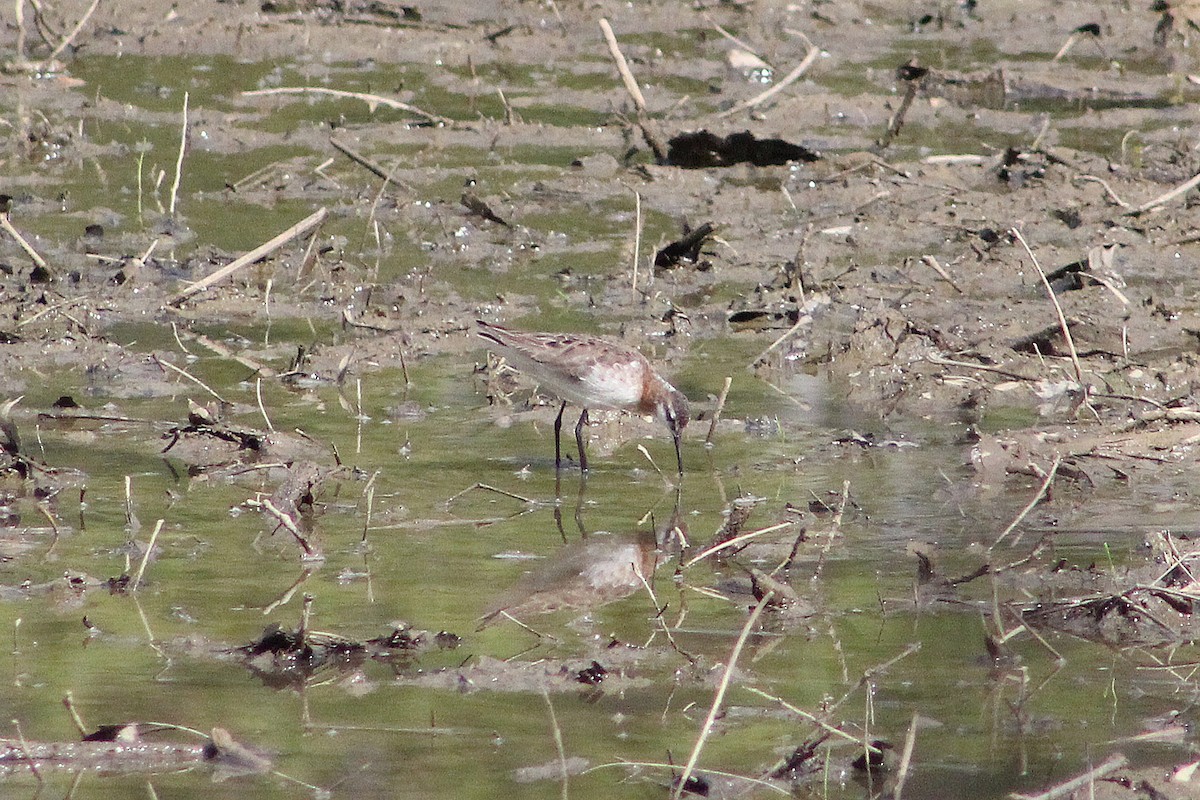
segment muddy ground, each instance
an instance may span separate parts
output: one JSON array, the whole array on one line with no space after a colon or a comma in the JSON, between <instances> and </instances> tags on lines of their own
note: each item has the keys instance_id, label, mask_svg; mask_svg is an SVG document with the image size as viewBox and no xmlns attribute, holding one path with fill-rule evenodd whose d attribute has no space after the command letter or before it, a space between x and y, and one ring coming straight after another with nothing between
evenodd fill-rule
<instances>
[{"instance_id":1,"label":"muddy ground","mask_svg":"<svg viewBox=\"0 0 1200 800\"><path fill-rule=\"evenodd\" d=\"M104 337L113 323L154 321L194 343L193 327L260 319L268 291L273 318L308 319L351 332L352 340L307 352L292 373L336 381L438 354L478 354L470 319L533 320L541 313L597 314L597 328L653 351L668 370L680 367L698 341L728 338L750 354L746 369L771 382L799 370L826 375L840 397L898 435L919 426L962 423L962 456L976 467L978 487L1085 493L1114 508L1195 467L1200 415L1193 386L1200 380L1196 192L1184 184L1200 171L1194 120L1190 6L1154 13L1141 3L509 2L416 2L127 2L102 2L52 64L30 9L20 53L17 22L5 11L3 91L16 98L3 118L1 168L17 233L64 209L75 235L26 237L47 264L39 268L8 232L0 238L0 384L12 399L63 369L116 398L175 394L178 375ZM419 90L388 84L371 91L417 107L420 113L376 107L366 123L332 119L275 130L264 123L299 96L231 96L190 108L191 148L218 157L280 144L312 151L209 191L183 188L178 214L152 214L142 230L106 207L73 207L55 191L57 177L126 147L86 133L91 123L178 125L179 112L149 111L109 99L73 76L72 62L87 55L218 56L302 64L311 86L337 88L337 64L401 66L420 78ZM1070 607L1036 610L1048 624L1078 623L1100 638L1191 640L1193 592L1186 541L1153 541L1145 574L1126 587L1078 578ZM328 208L330 232L290 241L253 267L182 301L179 292L238 255L194 236L188 209L229 199L262 207ZM553 283L553 300L505 277L527 274L548 254L590 253L586 234L550 229L541 220L616 214L630 232L621 258L604 274L566 270L539 279ZM362 235L374 221L418 258L383 281L373 263L392 252ZM646 100L641 114L621 82L597 22L607 18ZM706 222L714 231L676 262L652 267L647 256ZM88 10L82 2L47 7L45 40L58 42ZM769 146L738 153L717 138L743 132L796 145L774 164ZM771 85L755 80L768 65L777 84L811 49L814 59L797 81L748 108L737 108ZM678 134L706 130L695 169L682 151L653 152ZM635 196L660 227L643 241L634 286ZM528 167L517 154L541 148L574 153L565 165ZM386 183L330 146L331 136L384 169ZM291 354L249 347L235 355L257 369ZM464 151L483 161L489 178L456 191L473 172ZM556 105L604 124L550 122ZM63 478L18 467L21 481L50 484ZM730 53L744 49L762 58L748 69ZM427 105L435 97L456 97L454 110ZM711 414L715 399L694 397L699 410ZM1043 572L1013 582L1057 580Z\"/></svg>"}]
</instances>

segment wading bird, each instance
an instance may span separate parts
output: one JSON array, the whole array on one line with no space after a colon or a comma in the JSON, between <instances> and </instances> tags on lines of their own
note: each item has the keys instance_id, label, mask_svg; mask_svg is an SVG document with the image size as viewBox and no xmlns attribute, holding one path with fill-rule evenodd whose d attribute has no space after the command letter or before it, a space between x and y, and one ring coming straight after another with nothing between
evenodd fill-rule
<instances>
[{"instance_id":1,"label":"wading bird","mask_svg":"<svg viewBox=\"0 0 1200 800\"><path fill-rule=\"evenodd\" d=\"M673 436L679 474L683 473L680 437L690 418L687 398L659 374L644 355L633 348L589 335L520 332L479 320L477 332L514 368L539 382L541 387L554 394L562 401L554 426L555 435L556 469L561 468L561 430L563 414L568 401L582 408L575 432L581 470L587 472L588 466L582 436L589 408L613 409L653 415L664 421Z\"/></svg>"}]
</instances>

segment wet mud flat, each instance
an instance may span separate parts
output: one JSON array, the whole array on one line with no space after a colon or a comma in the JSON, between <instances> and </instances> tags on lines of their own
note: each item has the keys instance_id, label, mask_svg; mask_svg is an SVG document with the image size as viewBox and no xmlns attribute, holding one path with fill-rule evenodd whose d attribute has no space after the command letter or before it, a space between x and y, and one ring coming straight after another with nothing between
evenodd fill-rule
<instances>
[{"instance_id":1,"label":"wet mud flat","mask_svg":"<svg viewBox=\"0 0 1200 800\"><path fill-rule=\"evenodd\" d=\"M756 795L823 785L834 769L846 794L936 795L938 711L899 702L881 731L864 723L863 696L902 689L895 672L939 644L920 635L878 646L799 707L785 698L803 644L867 612L876 620L968 619L986 683L1008 706L1004 736L1046 743L1045 716L1068 728L1087 714L1070 706L1038 707L1054 675L1114 657L1176 707L1125 719L1119 735L1058 737L1093 750L1053 766L990 765L974 797L1016 790L1186 797L1190 783L1193 644L1198 357L1194 25L1184 5L1157 11L1110 3L958 5L490 3L355 3L64 4L5 22L4 226L0 241L0 365L5 526L2 601L14 618L159 598L156 626L173 626L194 563L215 583L254 580L212 565L217 532L179 522L227 515L256 531L229 553L291 572L271 597L214 588L213 608L258 603L276 622L264 631L206 610L198 630L151 636L155 658L222 675L244 669L273 691L304 697L304 732L310 732L309 695L424 692L480 714L480 695L515 695L555 719L560 742L547 766L483 767L469 777L607 794L622 778L669 793ZM543 451L556 407L483 352L472 320L599 333L643 349L690 397L698 416L685 433L686 478L646 515L601 488L614 471L549 483ZM437 596L395 553L431 548L429 530L512 530L552 514L562 549L489 601L422 609L421 631L349 605L300 599L375 581ZM563 698L661 697L679 688L700 711L664 727L622 766L568 754L561 741L595 720ZM953 537L884 506L856 473L936 449L905 489L974 520ZM663 431L641 420L599 415L589 434L594 459L626 469L639 440L671 472ZM891 554L870 561L879 583L855 597L839 594L837 576L883 519L899 520ZM400 470L413 443L385 440L370 410L398 429L433 430L440 450L416 482ZM127 476L151 465L172 485L138 513ZM581 627L578 616L639 597L638 612L605 620L621 634ZM89 513L128 541L102 548L84 536ZM666 480L640 460L629 478L631 497ZM541 651L514 658L514 641L536 635ZM793 389L815 379L824 412ZM752 753L708 755L713 737ZM478 595L479 580L462 569L457 593ZM313 770L303 781L333 785L345 776ZM766 719L787 719L789 733L762 734ZM608 535L634 516L639 533ZM93 456L112 447L128 464Z\"/></svg>"}]
</instances>

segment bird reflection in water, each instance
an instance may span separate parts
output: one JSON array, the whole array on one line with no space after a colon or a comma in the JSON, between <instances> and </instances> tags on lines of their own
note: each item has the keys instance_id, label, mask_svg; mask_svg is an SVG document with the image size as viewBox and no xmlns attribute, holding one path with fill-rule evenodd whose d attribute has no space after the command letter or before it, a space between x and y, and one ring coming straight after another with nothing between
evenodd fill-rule
<instances>
[{"instance_id":1,"label":"bird reflection in water","mask_svg":"<svg viewBox=\"0 0 1200 800\"><path fill-rule=\"evenodd\" d=\"M657 566L667 559L671 544L678 538L680 527L674 516L659 532L645 531L636 533L594 534L566 545L537 566L491 604L479 623L480 630L504 617L519 619L526 616L562 610L590 610L626 597L643 588L643 579L650 582Z\"/></svg>"}]
</instances>

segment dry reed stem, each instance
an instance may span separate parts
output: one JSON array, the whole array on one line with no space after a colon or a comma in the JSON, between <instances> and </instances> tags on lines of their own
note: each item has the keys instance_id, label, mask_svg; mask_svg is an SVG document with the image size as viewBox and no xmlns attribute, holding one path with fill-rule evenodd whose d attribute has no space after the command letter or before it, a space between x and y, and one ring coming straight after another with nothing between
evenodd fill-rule
<instances>
[{"instance_id":1,"label":"dry reed stem","mask_svg":"<svg viewBox=\"0 0 1200 800\"><path fill-rule=\"evenodd\" d=\"M302 640L307 637L310 632L310 627L312 610L315 600L314 594L309 593L305 593L302 598L302 614L298 632L298 637Z\"/></svg>"},{"instance_id":2,"label":"dry reed stem","mask_svg":"<svg viewBox=\"0 0 1200 800\"><path fill-rule=\"evenodd\" d=\"M15 240L24 252L28 255L35 265L45 270L49 270L48 264L45 260L28 242L11 223L7 212L0 213L0 228Z\"/></svg>"},{"instance_id":3,"label":"dry reed stem","mask_svg":"<svg viewBox=\"0 0 1200 800\"><path fill-rule=\"evenodd\" d=\"M960 294L966 294L957 284L940 264L934 256L930 255L925 255L921 257L920 261L928 266L932 269L956 291Z\"/></svg>"},{"instance_id":4,"label":"dry reed stem","mask_svg":"<svg viewBox=\"0 0 1200 800\"><path fill-rule=\"evenodd\" d=\"M1014 793L1009 796L1014 800L1051 800L1071 794L1077 790L1093 784L1097 780L1127 764L1127 759L1122 753L1117 753L1110 756L1101 764L1074 778L1054 786L1043 792L1031 795Z\"/></svg>"},{"instance_id":5,"label":"dry reed stem","mask_svg":"<svg viewBox=\"0 0 1200 800\"><path fill-rule=\"evenodd\" d=\"M988 550L990 550L999 545L1025 518L1036 506L1046 494L1061 464L1062 459L1061 455L1057 455L1038 490L1034 496L1004 530ZM1012 546L1016 545L1020 538L1019 534L1013 541Z\"/></svg>"},{"instance_id":6,"label":"dry reed stem","mask_svg":"<svg viewBox=\"0 0 1200 800\"><path fill-rule=\"evenodd\" d=\"M705 13L703 16L706 22L708 22L716 32L740 48L760 58L762 54L756 51L756 49L732 34Z\"/></svg>"},{"instance_id":7,"label":"dry reed stem","mask_svg":"<svg viewBox=\"0 0 1200 800\"><path fill-rule=\"evenodd\" d=\"M1048 640L1039 633L1034 627L1026 625L1020 626L1027 632L1052 655L1060 668L1067 664L1067 659L1057 650L1050 644ZM1014 629L1015 632L1021 629ZM1188 598L1190 600L1195 598Z\"/></svg>"},{"instance_id":8,"label":"dry reed stem","mask_svg":"<svg viewBox=\"0 0 1200 800\"><path fill-rule=\"evenodd\" d=\"M806 719L825 731L846 740L847 742L857 745L861 744L861 739L846 732L828 723L811 713L799 708L777 696L768 694L754 687L741 687L746 691L777 703L785 709Z\"/></svg>"},{"instance_id":9,"label":"dry reed stem","mask_svg":"<svg viewBox=\"0 0 1200 800\"><path fill-rule=\"evenodd\" d=\"M268 498L256 501L248 501L247 505L263 510L278 521L295 538L307 557L319 557L318 553L313 549L299 529L295 521L287 514L280 509Z\"/></svg>"},{"instance_id":10,"label":"dry reed stem","mask_svg":"<svg viewBox=\"0 0 1200 800\"><path fill-rule=\"evenodd\" d=\"M635 199L635 232L632 262L631 299L636 302L639 271L640 251L643 225L640 193L632 189Z\"/></svg>"},{"instance_id":11,"label":"dry reed stem","mask_svg":"<svg viewBox=\"0 0 1200 800\"><path fill-rule=\"evenodd\" d=\"M189 93L185 91L183 103L180 145L175 167L173 184L171 190L168 215L174 219L176 211L178 191L181 183L182 166L186 149L188 134L188 119Z\"/></svg>"},{"instance_id":12,"label":"dry reed stem","mask_svg":"<svg viewBox=\"0 0 1200 800\"><path fill-rule=\"evenodd\" d=\"M943 366L953 366L988 372L1017 380L1032 382L1038 382L1040 378L1021 374L1012 371L983 364L955 360L935 355L928 355L923 358L930 363Z\"/></svg>"},{"instance_id":13,"label":"dry reed stem","mask_svg":"<svg viewBox=\"0 0 1200 800\"><path fill-rule=\"evenodd\" d=\"M793 793L778 783L720 770L706 768L705 772L710 775L749 783L759 787L765 788L787 797L793 797ZM581 774L585 775L598 770L618 767L629 768L633 767L642 768L649 768L674 771L676 765L671 763L636 761L616 761L596 765L582 771Z\"/></svg>"},{"instance_id":14,"label":"dry reed stem","mask_svg":"<svg viewBox=\"0 0 1200 800\"><path fill-rule=\"evenodd\" d=\"M769 99L800 78L812 65L820 53L820 49L805 37L809 48L805 57L795 68L773 86L753 97L719 114L718 118L723 119L759 105Z\"/></svg>"},{"instance_id":15,"label":"dry reed stem","mask_svg":"<svg viewBox=\"0 0 1200 800\"><path fill-rule=\"evenodd\" d=\"M134 518L134 514L132 496L132 475L124 475L124 492L125 502L124 506L126 521L126 525L132 525Z\"/></svg>"},{"instance_id":16,"label":"dry reed stem","mask_svg":"<svg viewBox=\"0 0 1200 800\"><path fill-rule=\"evenodd\" d=\"M550 720L552 736L555 744L560 770L560 777L562 785L562 794L563 800L567 800L569 796L569 772L561 728L558 722L548 690L543 687L542 695L547 707Z\"/></svg>"},{"instance_id":17,"label":"dry reed stem","mask_svg":"<svg viewBox=\"0 0 1200 800\"><path fill-rule=\"evenodd\" d=\"M190 297L206 289L244 267L257 261L280 247L292 238L298 236L319 225L327 215L327 210L323 207L313 214L297 223L262 245L249 252L178 293L167 304L176 308Z\"/></svg>"},{"instance_id":18,"label":"dry reed stem","mask_svg":"<svg viewBox=\"0 0 1200 800\"><path fill-rule=\"evenodd\" d=\"M363 530L361 540L364 545L367 541L368 533L373 514L373 508L375 488L376 482L382 471L377 469L368 480L364 492L364 496L366 503L366 510Z\"/></svg>"},{"instance_id":19,"label":"dry reed stem","mask_svg":"<svg viewBox=\"0 0 1200 800\"><path fill-rule=\"evenodd\" d=\"M69 689L62 700L64 706L72 720L74 726L79 733L81 738L87 735L88 731L79 714L75 706L72 692Z\"/></svg>"},{"instance_id":20,"label":"dry reed stem","mask_svg":"<svg viewBox=\"0 0 1200 800\"><path fill-rule=\"evenodd\" d=\"M382 105L394 109L416 114L425 118L431 122L450 125L453 121L448 118L427 112L415 106L382 96L320 87L280 87L269 89L242 91L242 97L295 94L321 94L343 98L360 100L368 104L369 110L373 113L377 106Z\"/></svg>"},{"instance_id":21,"label":"dry reed stem","mask_svg":"<svg viewBox=\"0 0 1200 800\"><path fill-rule=\"evenodd\" d=\"M53 553L60 539L60 530L57 521L51 513L48 507L48 500L43 500L38 503L36 507L40 513L44 516L51 527L53 534L51 543L44 556L48 556Z\"/></svg>"},{"instance_id":22,"label":"dry reed stem","mask_svg":"<svg viewBox=\"0 0 1200 800\"><path fill-rule=\"evenodd\" d=\"M447 499L444 503L444 507L448 510L453 503L465 495L476 490L488 491L502 495L522 502L529 506L537 506L542 504L538 501L482 482L478 482Z\"/></svg>"},{"instance_id":23,"label":"dry reed stem","mask_svg":"<svg viewBox=\"0 0 1200 800\"><path fill-rule=\"evenodd\" d=\"M390 179L390 173L377 163L360 154L349 146L333 137L330 137L329 141L332 146L351 160L363 167L376 176L384 180L384 187Z\"/></svg>"},{"instance_id":24,"label":"dry reed stem","mask_svg":"<svg viewBox=\"0 0 1200 800\"><path fill-rule=\"evenodd\" d=\"M14 0L14 19L17 30L15 46L15 56L14 63L18 68L22 67L27 63L25 57L25 42L27 34L24 13L24 6L25 0Z\"/></svg>"},{"instance_id":25,"label":"dry reed stem","mask_svg":"<svg viewBox=\"0 0 1200 800\"><path fill-rule=\"evenodd\" d=\"M1039 275L1045 290L1055 309L1059 324L1067 344L1076 377L1077 382L1086 394L1087 388L1084 383L1082 366L1064 313L1055 293L1037 259L1026 240L1016 227L1010 229L1012 233L1022 245ZM1200 180L1200 174L1196 177Z\"/></svg>"},{"instance_id":26,"label":"dry reed stem","mask_svg":"<svg viewBox=\"0 0 1200 800\"><path fill-rule=\"evenodd\" d=\"M301 576L276 599L262 609L262 615L267 616L274 612L277 608L290 602L295 593L314 573L315 569L311 567L305 567L302 572Z\"/></svg>"},{"instance_id":27,"label":"dry reed stem","mask_svg":"<svg viewBox=\"0 0 1200 800\"><path fill-rule=\"evenodd\" d=\"M1052 58L1050 63L1057 63L1069 52L1077 41L1080 34L1077 32L1072 32L1064 42L1060 48Z\"/></svg>"},{"instance_id":28,"label":"dry reed stem","mask_svg":"<svg viewBox=\"0 0 1200 800\"><path fill-rule=\"evenodd\" d=\"M1109 198L1118 206L1124 208L1130 208L1129 204L1121 199L1112 188L1108 182L1101 178L1095 176L1084 174L1074 176L1073 181L1092 182L1099 183L1104 189Z\"/></svg>"},{"instance_id":29,"label":"dry reed stem","mask_svg":"<svg viewBox=\"0 0 1200 800\"><path fill-rule=\"evenodd\" d=\"M707 716L685 767L677 782L673 795L674 800L680 800L684 792L684 788L694 771L704 745L711 734L715 721L732 678L736 663L747 640L761 613L774 597L774 591L768 591L750 613L729 656L728 661Z\"/></svg>"},{"instance_id":30,"label":"dry reed stem","mask_svg":"<svg viewBox=\"0 0 1200 800\"><path fill-rule=\"evenodd\" d=\"M1126 212L1125 216L1135 216L1162 205L1200 185L1200 173L1197 174L1184 183L1153 199Z\"/></svg>"},{"instance_id":31,"label":"dry reed stem","mask_svg":"<svg viewBox=\"0 0 1200 800\"><path fill-rule=\"evenodd\" d=\"M787 521L743 534L707 548L686 562L681 566L685 569L706 558L720 551L734 547L759 536L789 527L797 523L793 521Z\"/></svg>"},{"instance_id":32,"label":"dry reed stem","mask_svg":"<svg viewBox=\"0 0 1200 800\"><path fill-rule=\"evenodd\" d=\"M903 788L908 776L915 741L918 718L918 712L914 711L911 720L897 772L896 784L892 795L894 800L901 800Z\"/></svg>"},{"instance_id":33,"label":"dry reed stem","mask_svg":"<svg viewBox=\"0 0 1200 800\"><path fill-rule=\"evenodd\" d=\"M184 335L198 344L222 357L233 361L256 373L260 376L269 378L276 377L278 373L272 368L263 363L249 357L235 353L227 346L202 334L196 334L185 330ZM176 339L183 351L189 355L192 353L184 346L177 332ZM177 331L177 327L173 321L172 326Z\"/></svg>"},{"instance_id":34,"label":"dry reed stem","mask_svg":"<svg viewBox=\"0 0 1200 800\"><path fill-rule=\"evenodd\" d=\"M812 323L812 319L808 314L799 313L799 317L796 323L789 329L782 334L757 356L751 361L750 366L755 367L764 361L768 355L769 355L782 344L797 333L803 327Z\"/></svg>"},{"instance_id":35,"label":"dry reed stem","mask_svg":"<svg viewBox=\"0 0 1200 800\"><path fill-rule=\"evenodd\" d=\"M147 547L144 553L135 577L131 585L131 591L136 592L141 585L143 576L158 536L164 524L164 519L159 519L156 523L155 527L152 533Z\"/></svg>"},{"instance_id":36,"label":"dry reed stem","mask_svg":"<svg viewBox=\"0 0 1200 800\"><path fill-rule=\"evenodd\" d=\"M660 627L672 648L692 664L696 664L696 658L680 648L667 624L662 617L667 607L660 604L654 591L638 564L630 562L635 574L649 595L656 612L654 619L658 622Z\"/></svg>"},{"instance_id":37,"label":"dry reed stem","mask_svg":"<svg viewBox=\"0 0 1200 800\"><path fill-rule=\"evenodd\" d=\"M606 19L601 18L599 22L611 55L621 77L625 88L635 106L637 113L637 127L641 130L643 137L652 149L657 160L664 163L667 159L668 150L648 116L645 99L619 47L610 25ZM649 282L653 283L653 274L651 270Z\"/></svg>"},{"instance_id":38,"label":"dry reed stem","mask_svg":"<svg viewBox=\"0 0 1200 800\"><path fill-rule=\"evenodd\" d=\"M83 295L48 306L30 317L18 323L16 327L21 328L50 313L56 312L66 308L84 303L90 299L87 295Z\"/></svg>"},{"instance_id":39,"label":"dry reed stem","mask_svg":"<svg viewBox=\"0 0 1200 800\"><path fill-rule=\"evenodd\" d=\"M876 675L884 672L900 661L920 651L922 646L920 642L912 642L900 653L888 660L865 670L857 682L840 698L825 710L829 716L847 700L859 689L867 685ZM854 742L861 743L861 739L855 738Z\"/></svg>"},{"instance_id":40,"label":"dry reed stem","mask_svg":"<svg viewBox=\"0 0 1200 800\"><path fill-rule=\"evenodd\" d=\"M156 364L175 372L191 381L210 394L221 403L228 406L232 404L216 391L201 380L185 370L177 366L154 355L152 357Z\"/></svg>"},{"instance_id":41,"label":"dry reed stem","mask_svg":"<svg viewBox=\"0 0 1200 800\"><path fill-rule=\"evenodd\" d=\"M63 51L72 43L75 38L81 31L98 7L100 0L93 0L92 4L70 32L63 38L47 58L40 64L39 69L43 71L51 67L52 64ZM17 0L18 5L22 0Z\"/></svg>"},{"instance_id":42,"label":"dry reed stem","mask_svg":"<svg viewBox=\"0 0 1200 800\"><path fill-rule=\"evenodd\" d=\"M599 23L611 56L623 81L626 90L638 111L644 113L647 109L645 99L620 49L612 29L607 19L601 18Z\"/></svg>"},{"instance_id":43,"label":"dry reed stem","mask_svg":"<svg viewBox=\"0 0 1200 800\"><path fill-rule=\"evenodd\" d=\"M650 464L657 473L670 485L670 479L662 469L658 466L645 446L639 443L636 448ZM586 479L586 473L582 476Z\"/></svg>"},{"instance_id":44,"label":"dry reed stem","mask_svg":"<svg viewBox=\"0 0 1200 800\"><path fill-rule=\"evenodd\" d=\"M261 377L256 378L256 397L258 406L269 432L274 433L275 429L268 415L263 402L261 388Z\"/></svg>"},{"instance_id":45,"label":"dry reed stem","mask_svg":"<svg viewBox=\"0 0 1200 800\"><path fill-rule=\"evenodd\" d=\"M928 156L921 159L921 163L933 165L949 165L966 164L973 165L982 164L994 160L994 156L990 156L971 154L944 154Z\"/></svg>"},{"instance_id":46,"label":"dry reed stem","mask_svg":"<svg viewBox=\"0 0 1200 800\"><path fill-rule=\"evenodd\" d=\"M711 420L705 440L705 446L711 446L715 431L724 407L732 382L732 376L726 376L724 382L722 390L719 395L715 411Z\"/></svg>"},{"instance_id":47,"label":"dry reed stem","mask_svg":"<svg viewBox=\"0 0 1200 800\"><path fill-rule=\"evenodd\" d=\"M17 732L20 745L25 760L29 767L31 772L37 780L39 785L43 784L43 778L32 755L29 750L28 745L20 725L19 720L13 718L13 723Z\"/></svg>"},{"instance_id":48,"label":"dry reed stem","mask_svg":"<svg viewBox=\"0 0 1200 800\"><path fill-rule=\"evenodd\" d=\"M540 639L548 639L555 642L561 641L557 638L550 634L541 632L533 628L512 615L506 609L502 609L496 614L513 623Z\"/></svg>"}]
</instances>

